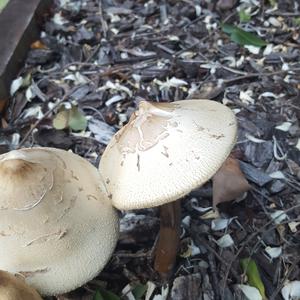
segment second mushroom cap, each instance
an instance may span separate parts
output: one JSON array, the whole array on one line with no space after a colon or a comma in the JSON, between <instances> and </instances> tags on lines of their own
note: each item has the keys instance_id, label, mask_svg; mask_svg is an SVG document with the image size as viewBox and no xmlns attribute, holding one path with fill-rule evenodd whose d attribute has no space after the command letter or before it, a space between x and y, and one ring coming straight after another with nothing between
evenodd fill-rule
<instances>
[{"instance_id":1,"label":"second mushroom cap","mask_svg":"<svg viewBox=\"0 0 300 300\"><path fill-rule=\"evenodd\" d=\"M236 140L237 124L233 112L225 106L214 101L206 100L186 100L169 103L160 103L140 102L139 108L131 117L128 123L116 133L107 147L102 157L99 168L113 203L118 209L134 209L158 206L175 200L185 195L211 178L228 156Z\"/></svg>"}]
</instances>

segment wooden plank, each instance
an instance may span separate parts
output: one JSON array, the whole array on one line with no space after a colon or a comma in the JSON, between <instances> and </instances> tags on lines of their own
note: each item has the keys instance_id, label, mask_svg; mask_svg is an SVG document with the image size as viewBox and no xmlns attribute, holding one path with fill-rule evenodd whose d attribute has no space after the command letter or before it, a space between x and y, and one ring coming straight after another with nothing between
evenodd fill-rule
<instances>
[{"instance_id":1,"label":"wooden plank","mask_svg":"<svg viewBox=\"0 0 300 300\"><path fill-rule=\"evenodd\" d=\"M39 37L39 29L37 23L37 16L43 13L51 4L53 0L10 0L7 5L0 14L0 93L0 113L5 104L5 102L9 97L9 90L11 82L16 76L25 59L31 43Z\"/></svg>"}]
</instances>

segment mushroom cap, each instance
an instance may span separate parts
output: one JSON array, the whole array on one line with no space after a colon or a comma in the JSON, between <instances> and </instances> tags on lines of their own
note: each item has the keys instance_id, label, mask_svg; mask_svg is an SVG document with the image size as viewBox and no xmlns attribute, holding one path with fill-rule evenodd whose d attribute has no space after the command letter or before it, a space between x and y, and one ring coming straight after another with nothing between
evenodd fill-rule
<instances>
[{"instance_id":1,"label":"mushroom cap","mask_svg":"<svg viewBox=\"0 0 300 300\"><path fill-rule=\"evenodd\" d=\"M138 111L134 112L128 123L115 134L105 150L100 161L99 169L105 183L106 187L114 206L122 210L146 208L157 206L179 199L211 178L228 156L236 141L237 124L233 112L227 107L214 101L206 100L184 100L170 103L160 103L140 102Z\"/></svg>"},{"instance_id":2,"label":"mushroom cap","mask_svg":"<svg viewBox=\"0 0 300 300\"><path fill-rule=\"evenodd\" d=\"M42 300L42 299L37 292L31 287L26 284L22 279L18 278L13 275L9 273L4 271L0 271L0 299L3 300Z\"/></svg>"},{"instance_id":3,"label":"mushroom cap","mask_svg":"<svg viewBox=\"0 0 300 300\"><path fill-rule=\"evenodd\" d=\"M114 249L118 236L118 217L106 193L97 169L84 159L72 153L63 150L48 148L33 148L27 149L15 150L0 156L0 269L15 273L20 273L26 278L26 282L35 288L43 295L55 295L67 292L80 286L95 277L103 268L109 259Z\"/></svg>"}]
</instances>

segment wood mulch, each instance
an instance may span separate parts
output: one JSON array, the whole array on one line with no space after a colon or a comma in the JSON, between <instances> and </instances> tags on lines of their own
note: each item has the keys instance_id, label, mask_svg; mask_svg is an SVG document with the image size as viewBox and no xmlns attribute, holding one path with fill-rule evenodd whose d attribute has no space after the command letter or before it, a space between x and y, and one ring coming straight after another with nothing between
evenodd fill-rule
<instances>
[{"instance_id":1,"label":"wood mulch","mask_svg":"<svg viewBox=\"0 0 300 300\"><path fill-rule=\"evenodd\" d=\"M239 263L242 258L251 257L256 262L268 299L282 300L281 289L290 281L300 280L300 128L300 93L300 11L297 1L246 1L162 0L137 1L97 0L76 1L59 0L45 20L39 43L32 45L18 79L22 84L15 83L9 105L1 120L0 139L0 154L19 147L43 146L70 149L96 165L112 135L128 121L129 117L141 100L169 102L184 99L212 99L228 105L235 113L239 123L238 139L234 152L241 163L241 167L252 188L243 199L219 205L219 216L208 217L206 208L212 206L212 188L210 182L190 194L182 200L182 225L181 248L172 276L166 281L162 281L153 269L153 250L159 227L158 210L152 209L121 213L121 232L119 242L110 262L98 277L72 293L47 299L93 299L98 286L122 296L122 289L128 284L142 283L155 288L151 299L164 299L162 290L169 291L169 299L246 299L237 285L249 283ZM70 129L58 130L53 125L53 119L63 106L67 109L75 105L88 121L86 130L75 132ZM246 31L253 32L267 42L267 46L260 49L236 44L222 31L221 23L235 24ZM227 247L218 241L228 234L234 243ZM239 11L246 11L252 17L246 22L240 22ZM226 226L219 224L221 218L227 220ZM120 299L131 299L125 295ZM216 223L221 229L215 230Z\"/></svg>"}]
</instances>

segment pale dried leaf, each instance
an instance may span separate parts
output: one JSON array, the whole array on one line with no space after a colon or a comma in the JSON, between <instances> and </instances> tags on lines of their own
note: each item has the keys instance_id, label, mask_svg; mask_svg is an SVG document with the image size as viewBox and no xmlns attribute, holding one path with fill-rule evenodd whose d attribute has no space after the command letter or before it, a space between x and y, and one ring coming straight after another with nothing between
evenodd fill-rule
<instances>
[{"instance_id":1,"label":"pale dried leaf","mask_svg":"<svg viewBox=\"0 0 300 300\"><path fill-rule=\"evenodd\" d=\"M226 228L227 228L234 218L229 218L231 219L218 219L212 220L211 227L211 229L215 231L222 230Z\"/></svg>"},{"instance_id":2,"label":"pale dried leaf","mask_svg":"<svg viewBox=\"0 0 300 300\"><path fill-rule=\"evenodd\" d=\"M10 95L13 96L19 89L21 87L23 83L23 79L22 77L18 77L18 78L12 81L10 88Z\"/></svg>"},{"instance_id":3,"label":"pale dried leaf","mask_svg":"<svg viewBox=\"0 0 300 300\"><path fill-rule=\"evenodd\" d=\"M288 217L283 210L277 210L271 214L271 218L273 219L276 224L280 224L280 223L288 218Z\"/></svg>"},{"instance_id":4,"label":"pale dried leaf","mask_svg":"<svg viewBox=\"0 0 300 300\"><path fill-rule=\"evenodd\" d=\"M234 242L230 234L226 234L220 238L216 241L217 245L222 248L230 247L230 246L234 245Z\"/></svg>"},{"instance_id":5,"label":"pale dried leaf","mask_svg":"<svg viewBox=\"0 0 300 300\"><path fill-rule=\"evenodd\" d=\"M299 300L300 298L300 281L292 281L288 283L282 288L281 293L284 299L285 300Z\"/></svg>"},{"instance_id":6,"label":"pale dried leaf","mask_svg":"<svg viewBox=\"0 0 300 300\"><path fill-rule=\"evenodd\" d=\"M300 149L300 138L299 138L296 145L295 146L299 151Z\"/></svg>"},{"instance_id":7,"label":"pale dried leaf","mask_svg":"<svg viewBox=\"0 0 300 300\"><path fill-rule=\"evenodd\" d=\"M277 129L285 132L289 132L288 131L292 125L292 123L290 122L285 122L275 127Z\"/></svg>"},{"instance_id":8,"label":"pale dried leaf","mask_svg":"<svg viewBox=\"0 0 300 300\"><path fill-rule=\"evenodd\" d=\"M258 289L254 287L242 284L238 285L238 286L241 290L248 300L262 300L262 297Z\"/></svg>"},{"instance_id":9,"label":"pale dried leaf","mask_svg":"<svg viewBox=\"0 0 300 300\"><path fill-rule=\"evenodd\" d=\"M282 247L271 247L269 246L265 248L265 252L270 256L271 259L276 258L280 256L282 252Z\"/></svg>"}]
</instances>

